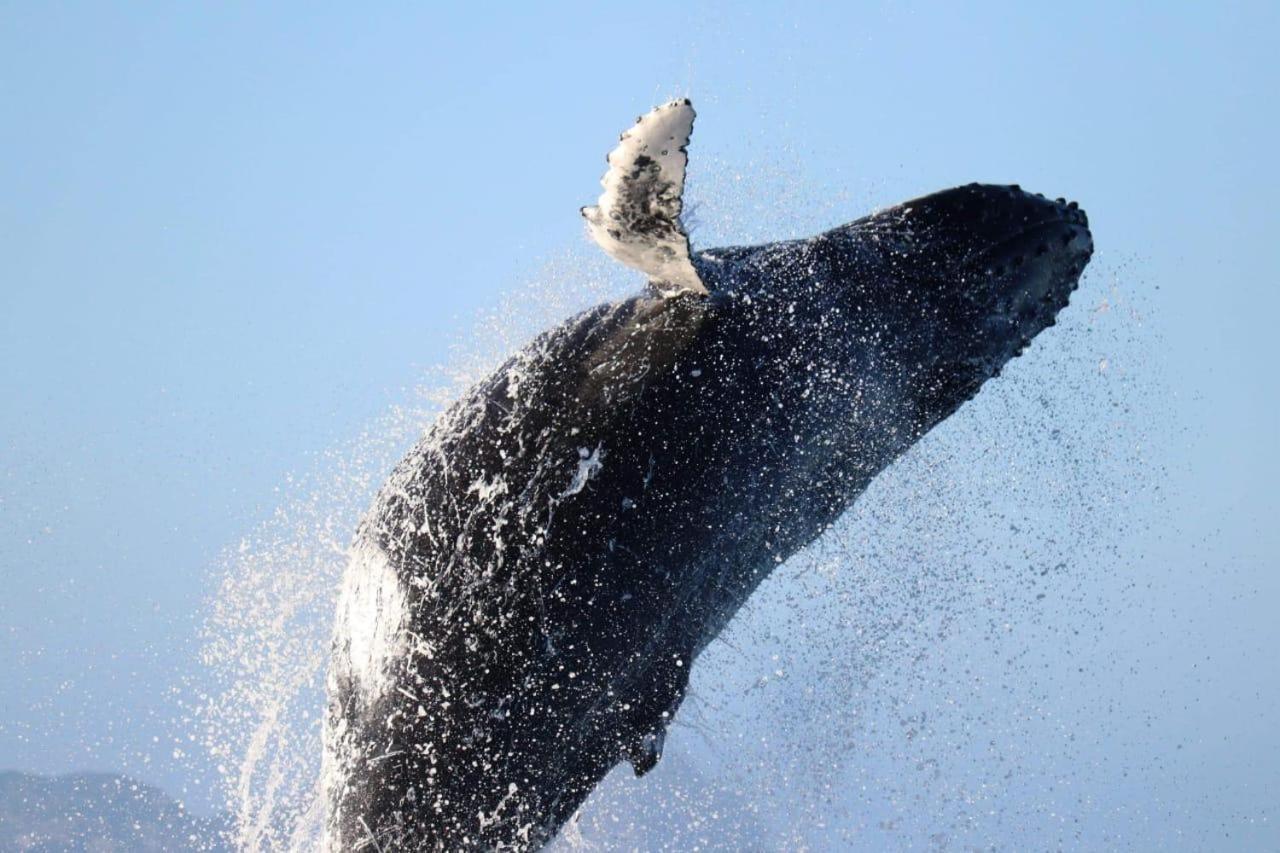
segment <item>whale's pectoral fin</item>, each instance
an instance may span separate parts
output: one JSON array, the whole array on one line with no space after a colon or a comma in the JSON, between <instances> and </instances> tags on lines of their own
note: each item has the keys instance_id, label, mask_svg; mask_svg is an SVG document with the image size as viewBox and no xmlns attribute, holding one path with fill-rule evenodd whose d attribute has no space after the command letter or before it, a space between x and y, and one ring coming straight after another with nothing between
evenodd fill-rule
<instances>
[{"instance_id":1,"label":"whale's pectoral fin","mask_svg":"<svg viewBox=\"0 0 1280 853\"><path fill-rule=\"evenodd\" d=\"M689 240L681 221L687 152L695 114L689 99L668 102L638 119L636 125L622 134L619 145L608 155L609 168L600 182L604 190L596 206L581 209L592 239L613 258L648 275L655 288L666 297L684 291L704 294L708 292L691 262Z\"/></svg>"},{"instance_id":2,"label":"whale's pectoral fin","mask_svg":"<svg viewBox=\"0 0 1280 853\"><path fill-rule=\"evenodd\" d=\"M631 764L637 777L643 776L655 767L662 755L667 730L687 693L689 681L688 655L676 653L663 656L646 675L644 686L629 705L629 733L622 745L622 758Z\"/></svg>"},{"instance_id":3,"label":"whale's pectoral fin","mask_svg":"<svg viewBox=\"0 0 1280 853\"><path fill-rule=\"evenodd\" d=\"M631 764L636 777L642 777L655 767L661 757L665 738L665 730L660 730L655 732L647 733L630 745L624 757Z\"/></svg>"}]
</instances>

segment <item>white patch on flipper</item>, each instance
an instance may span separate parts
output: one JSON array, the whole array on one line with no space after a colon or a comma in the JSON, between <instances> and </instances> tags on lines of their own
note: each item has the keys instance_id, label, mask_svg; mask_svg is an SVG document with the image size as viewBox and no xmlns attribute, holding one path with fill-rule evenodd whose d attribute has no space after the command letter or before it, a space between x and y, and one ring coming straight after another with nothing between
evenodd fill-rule
<instances>
[{"instance_id":1,"label":"white patch on flipper","mask_svg":"<svg viewBox=\"0 0 1280 853\"><path fill-rule=\"evenodd\" d=\"M384 552L374 544L362 541L353 546L350 561L344 576L340 593L336 623L336 634L339 644L335 665L341 673L354 680L365 702L377 701L391 686L388 669L391 661L402 656L405 645L403 628L406 611L405 593L401 586L397 573Z\"/></svg>"},{"instance_id":2,"label":"white patch on flipper","mask_svg":"<svg viewBox=\"0 0 1280 853\"><path fill-rule=\"evenodd\" d=\"M608 156L609 169L600 181L604 190L596 206L582 209L591 238L613 258L648 275L656 288L665 296L684 291L708 293L692 264L688 237L680 221L688 145L695 115L689 99L670 101L638 119L636 126L621 134L620 143Z\"/></svg>"}]
</instances>

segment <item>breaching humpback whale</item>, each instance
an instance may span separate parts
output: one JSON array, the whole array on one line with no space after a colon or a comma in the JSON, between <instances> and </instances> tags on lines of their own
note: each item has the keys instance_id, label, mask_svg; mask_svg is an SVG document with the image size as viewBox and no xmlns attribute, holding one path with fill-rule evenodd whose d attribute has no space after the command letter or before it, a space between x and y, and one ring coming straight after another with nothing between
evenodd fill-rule
<instances>
[{"instance_id":1,"label":"breaching humpback whale","mask_svg":"<svg viewBox=\"0 0 1280 853\"><path fill-rule=\"evenodd\" d=\"M685 694L691 666L774 567L823 533L887 465L971 397L1058 315L1094 249L1083 210L1011 187L971 184L896 205L809 239L692 252L681 219L686 152L695 112L681 99L640 118L610 155L599 205L582 210L591 235L611 256L649 275L648 289L624 301L598 306L541 335L445 411L393 472L359 527L340 594L325 729L326 844L338 850L531 849L545 844L619 760L643 774L659 760L665 733Z\"/></svg>"}]
</instances>

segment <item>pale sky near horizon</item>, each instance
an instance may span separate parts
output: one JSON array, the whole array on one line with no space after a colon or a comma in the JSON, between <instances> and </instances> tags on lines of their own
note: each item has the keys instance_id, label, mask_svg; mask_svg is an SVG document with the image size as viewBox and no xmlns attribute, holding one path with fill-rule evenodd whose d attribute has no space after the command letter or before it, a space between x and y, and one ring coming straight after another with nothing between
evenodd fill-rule
<instances>
[{"instance_id":1,"label":"pale sky near horizon","mask_svg":"<svg viewBox=\"0 0 1280 853\"><path fill-rule=\"evenodd\" d=\"M1280 558L1276 316L1280 314L1278 5L1267 3L1167 4L884 4L560 5L539 12L475 6L446 15L415 6L4 4L0 28L0 765L39 772L121 768L177 791L185 771L160 751L143 767L135 758L153 747L145 721L165 716L170 686L192 663L197 618L215 559L276 507L281 482L378 416L467 335L467 325L550 256L582 240L577 208L594 200L606 152L634 116L672 95L691 95L698 109L691 170L701 150L744 167L782 150L803 164L805 181L881 205L975 179L1078 198L1089 211L1100 256L1140 291L1174 398L1158 410L1177 420L1150 426L1163 447L1172 524L1150 536L1168 562L1170 604L1208 614L1178 645L1203 655L1211 687L1174 665L1161 689L1214 694L1170 729L1231 729L1240 739L1189 758L1209 786L1244 780L1247 807L1272 805L1258 839L1280 844L1280 699L1275 674ZM1211 564L1232 567L1227 584L1210 592L1175 581ZM1170 624L1136 622L1137 646L1162 647Z\"/></svg>"}]
</instances>

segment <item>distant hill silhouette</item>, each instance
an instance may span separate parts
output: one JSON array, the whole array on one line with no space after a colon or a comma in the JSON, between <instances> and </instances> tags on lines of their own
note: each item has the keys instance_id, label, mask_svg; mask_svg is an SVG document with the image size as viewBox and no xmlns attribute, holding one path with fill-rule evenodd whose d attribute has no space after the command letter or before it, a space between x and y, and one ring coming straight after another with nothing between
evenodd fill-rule
<instances>
[{"instance_id":1,"label":"distant hill silhouette","mask_svg":"<svg viewBox=\"0 0 1280 853\"><path fill-rule=\"evenodd\" d=\"M163 791L120 775L91 773L49 777L9 771L0 773L0 851L31 853L146 853L153 851L199 851L203 853L229 853L233 849L222 837L226 822L192 816Z\"/></svg>"}]
</instances>

